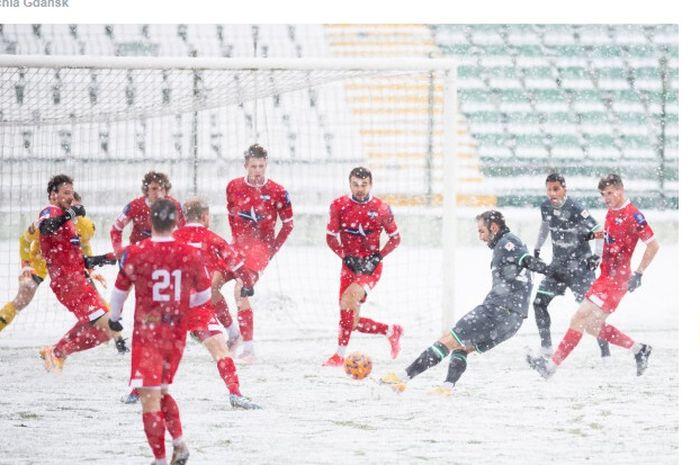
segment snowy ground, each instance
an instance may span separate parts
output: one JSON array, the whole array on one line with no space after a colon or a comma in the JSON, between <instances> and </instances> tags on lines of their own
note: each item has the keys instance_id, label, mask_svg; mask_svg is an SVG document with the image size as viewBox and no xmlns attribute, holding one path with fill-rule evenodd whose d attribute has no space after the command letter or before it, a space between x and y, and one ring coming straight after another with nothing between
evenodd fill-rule
<instances>
[{"instance_id":1,"label":"snowy ground","mask_svg":"<svg viewBox=\"0 0 700 465\"><path fill-rule=\"evenodd\" d=\"M535 323L530 317L516 336L487 354L469 357L469 366L453 398L435 398L427 392L445 378L446 362L416 378L400 396L370 380L353 381L339 370L319 367L335 346L337 275L335 259L328 250L291 247L279 256L260 284L256 303L259 364L239 367L243 391L265 407L255 412L232 411L214 365L201 345L190 343L172 391L180 405L186 437L192 454L190 463L307 464L401 463L590 464L673 464L678 462L678 246L665 243L638 291L625 297L618 312L609 321L655 348L646 375L637 378L631 354L615 348L611 360L600 361L594 340L586 337L553 379L545 383L524 362L525 346L537 347ZM37 354L38 346L54 341L68 328L69 320L38 320L47 329L30 339L22 337L33 314L26 314L0 335L0 437L4 437L0 464L147 464L151 458L142 429L139 406L122 405L117 399L125 392L130 360L117 355L111 345L71 356L62 375L46 375ZM420 273L408 265L417 256L426 260L435 252L406 249L387 259L386 274L372 297L366 313L379 320L400 321L406 328L402 351L397 360L389 360L386 339L354 334L349 349L370 353L376 365L372 377L403 368L439 336L439 315L424 302L438 273ZM482 245L458 249L460 277L458 316L480 302L489 288L489 249ZM289 277L290 267L302 259L328 261L333 272L315 280L313 293L303 277L280 280L277 272ZM570 294L552 304L554 339L560 338L575 305ZM45 309L35 306L28 310L39 315Z\"/></svg>"}]
</instances>

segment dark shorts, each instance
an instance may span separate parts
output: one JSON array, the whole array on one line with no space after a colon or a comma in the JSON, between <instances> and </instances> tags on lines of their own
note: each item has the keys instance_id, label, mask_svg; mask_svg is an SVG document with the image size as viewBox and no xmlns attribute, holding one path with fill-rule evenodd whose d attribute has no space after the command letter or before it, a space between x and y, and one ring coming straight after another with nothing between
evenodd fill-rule
<instances>
[{"instance_id":1,"label":"dark shorts","mask_svg":"<svg viewBox=\"0 0 700 465\"><path fill-rule=\"evenodd\" d=\"M595 281L595 271L580 267L578 268L558 268L562 273L564 280L560 281L548 276L542 280L537 291L538 294L545 294L553 297L556 296L564 295L567 288L570 288L577 302L581 302L594 281Z\"/></svg>"},{"instance_id":2,"label":"dark shorts","mask_svg":"<svg viewBox=\"0 0 700 465\"><path fill-rule=\"evenodd\" d=\"M498 307L489 307L480 305L459 319L451 331L452 336L461 344L466 347L470 345L474 346L477 352L486 352L516 334L523 322L524 316L516 312Z\"/></svg>"},{"instance_id":3,"label":"dark shorts","mask_svg":"<svg viewBox=\"0 0 700 465\"><path fill-rule=\"evenodd\" d=\"M32 274L31 277L33 281L37 284L37 286L41 284L44 280L45 279L35 274Z\"/></svg>"}]
</instances>

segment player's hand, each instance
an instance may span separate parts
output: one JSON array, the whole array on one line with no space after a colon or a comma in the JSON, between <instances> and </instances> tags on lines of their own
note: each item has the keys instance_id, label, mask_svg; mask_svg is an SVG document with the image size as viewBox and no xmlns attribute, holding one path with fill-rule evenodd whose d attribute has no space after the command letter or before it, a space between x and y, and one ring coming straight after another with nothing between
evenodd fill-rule
<instances>
[{"instance_id":1,"label":"player's hand","mask_svg":"<svg viewBox=\"0 0 700 465\"><path fill-rule=\"evenodd\" d=\"M249 297L254 295L254 289L251 287L242 287L240 293L241 298Z\"/></svg>"},{"instance_id":2,"label":"player's hand","mask_svg":"<svg viewBox=\"0 0 700 465\"><path fill-rule=\"evenodd\" d=\"M112 265L116 264L117 259L114 253L110 253L112 252L103 255L89 256L84 256L85 267L89 269L93 268L97 266L102 266L108 264Z\"/></svg>"},{"instance_id":3,"label":"player's hand","mask_svg":"<svg viewBox=\"0 0 700 465\"><path fill-rule=\"evenodd\" d=\"M380 253L376 252L362 260L362 267L361 272L368 275L372 274L376 268L383 258Z\"/></svg>"},{"instance_id":4,"label":"player's hand","mask_svg":"<svg viewBox=\"0 0 700 465\"><path fill-rule=\"evenodd\" d=\"M534 272L549 275L551 271L550 267L540 258L529 255L524 257L522 262L524 267Z\"/></svg>"},{"instance_id":5,"label":"player's hand","mask_svg":"<svg viewBox=\"0 0 700 465\"><path fill-rule=\"evenodd\" d=\"M116 332L121 332L123 329L123 325L118 321L114 321L110 319L108 319L108 325L110 330Z\"/></svg>"},{"instance_id":6,"label":"player's hand","mask_svg":"<svg viewBox=\"0 0 700 465\"><path fill-rule=\"evenodd\" d=\"M641 286L642 273L636 271L630 278L628 282L628 292L632 292Z\"/></svg>"},{"instance_id":7,"label":"player's hand","mask_svg":"<svg viewBox=\"0 0 700 465\"><path fill-rule=\"evenodd\" d=\"M89 270L89 275L92 280L100 283L104 289L107 289L107 281L103 275L93 270Z\"/></svg>"},{"instance_id":8,"label":"player's hand","mask_svg":"<svg viewBox=\"0 0 700 465\"><path fill-rule=\"evenodd\" d=\"M115 339L115 346L119 354L125 354L131 351L129 348L126 344L126 338L122 338L120 335L119 337Z\"/></svg>"},{"instance_id":9,"label":"player's hand","mask_svg":"<svg viewBox=\"0 0 700 465\"><path fill-rule=\"evenodd\" d=\"M364 261L362 258L354 256L345 256L343 259L344 264L351 270L355 273L361 273L363 267Z\"/></svg>"},{"instance_id":10,"label":"player's hand","mask_svg":"<svg viewBox=\"0 0 700 465\"><path fill-rule=\"evenodd\" d=\"M541 258L540 257L541 249L537 248L533 250L534 254L534 257L537 259Z\"/></svg>"},{"instance_id":11,"label":"player's hand","mask_svg":"<svg viewBox=\"0 0 700 465\"><path fill-rule=\"evenodd\" d=\"M78 204L70 207L65 211L70 215L71 219L72 219L78 216L84 216L87 214L83 205Z\"/></svg>"},{"instance_id":12,"label":"player's hand","mask_svg":"<svg viewBox=\"0 0 700 465\"><path fill-rule=\"evenodd\" d=\"M588 270L593 270L597 269L601 261L601 259L597 254L596 256L595 254L590 256L585 259L585 264Z\"/></svg>"}]
</instances>

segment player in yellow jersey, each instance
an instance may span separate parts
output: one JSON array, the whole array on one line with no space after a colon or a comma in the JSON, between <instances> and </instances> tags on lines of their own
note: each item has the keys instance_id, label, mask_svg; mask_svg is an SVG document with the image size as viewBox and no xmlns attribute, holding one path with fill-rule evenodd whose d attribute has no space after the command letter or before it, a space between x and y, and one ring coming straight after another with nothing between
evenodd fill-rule
<instances>
[{"instance_id":1,"label":"player in yellow jersey","mask_svg":"<svg viewBox=\"0 0 700 465\"><path fill-rule=\"evenodd\" d=\"M33 222L22 234L19 239L19 249L22 267L19 279L19 288L16 297L0 309L0 331L10 324L18 313L31 302L39 286L47 276L47 265L41 253L39 241L40 234L38 229ZM93 253L90 241L95 233L95 226L93 221L87 217L81 216L76 218L76 229L78 234L83 255L88 259L86 264L96 266L111 262L110 257L102 256L93 257ZM90 269L91 266L87 269L91 279L98 281L106 288L106 282L104 277ZM78 193L74 193L74 204L80 203L81 199Z\"/></svg>"}]
</instances>

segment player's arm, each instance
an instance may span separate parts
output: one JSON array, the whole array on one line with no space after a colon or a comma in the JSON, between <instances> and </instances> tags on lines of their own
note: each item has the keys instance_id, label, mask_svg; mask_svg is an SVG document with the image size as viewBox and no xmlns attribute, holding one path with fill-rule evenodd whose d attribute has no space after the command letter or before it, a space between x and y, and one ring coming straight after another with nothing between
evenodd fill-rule
<instances>
[{"instance_id":1,"label":"player's arm","mask_svg":"<svg viewBox=\"0 0 700 465\"><path fill-rule=\"evenodd\" d=\"M23 267L28 266L32 259L31 252L31 244L33 240L32 236L35 234L30 233L30 229L37 231L31 226L26 230L24 230L19 239L19 252L21 261Z\"/></svg>"},{"instance_id":2,"label":"player's arm","mask_svg":"<svg viewBox=\"0 0 700 465\"><path fill-rule=\"evenodd\" d=\"M55 233L65 223L79 216L85 216L85 208L81 205L73 205L66 210L60 215L44 218L40 220L39 229L41 235L50 235Z\"/></svg>"},{"instance_id":3,"label":"player's arm","mask_svg":"<svg viewBox=\"0 0 700 465\"><path fill-rule=\"evenodd\" d=\"M274 240L271 252L272 255L276 254L280 249L289 236L294 227L293 216L293 211L291 201L288 192L284 191L282 195L282 199L279 200L276 205L278 214L282 223L281 228Z\"/></svg>"},{"instance_id":4,"label":"player's arm","mask_svg":"<svg viewBox=\"0 0 700 465\"><path fill-rule=\"evenodd\" d=\"M133 220L129 214L131 204L129 203L115 221L110 230L110 238L114 252L118 257L123 251L122 241L123 229Z\"/></svg>"},{"instance_id":5,"label":"player's arm","mask_svg":"<svg viewBox=\"0 0 700 465\"><path fill-rule=\"evenodd\" d=\"M540 224L538 235L534 248L534 257L539 258L540 253L541 249L550 233L549 223L543 219Z\"/></svg>"}]
</instances>

